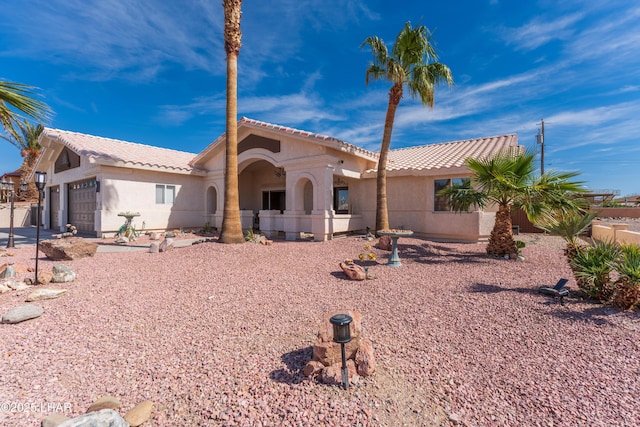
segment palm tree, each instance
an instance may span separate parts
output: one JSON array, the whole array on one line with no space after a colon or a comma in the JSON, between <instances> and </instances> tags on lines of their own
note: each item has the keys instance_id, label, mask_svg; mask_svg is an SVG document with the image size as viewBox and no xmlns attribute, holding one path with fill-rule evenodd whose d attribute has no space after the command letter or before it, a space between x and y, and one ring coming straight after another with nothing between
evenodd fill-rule
<instances>
[{"instance_id":1,"label":"palm tree","mask_svg":"<svg viewBox=\"0 0 640 427\"><path fill-rule=\"evenodd\" d=\"M535 226L554 235L558 235L564 239L566 243L566 247L564 252L569 262L574 258L578 251L580 246L579 237L590 227L593 220L598 216L598 212L587 212L582 209L578 209L574 211L571 210L567 211L551 212L551 214L536 221Z\"/></svg>"},{"instance_id":2,"label":"palm tree","mask_svg":"<svg viewBox=\"0 0 640 427\"><path fill-rule=\"evenodd\" d=\"M19 123L22 116L14 110L17 110L39 122L45 122L51 117L51 109L43 102L35 98L34 87L19 83L4 81L0 80L0 123L8 136L17 140L19 135L16 125L20 127Z\"/></svg>"},{"instance_id":3,"label":"palm tree","mask_svg":"<svg viewBox=\"0 0 640 427\"><path fill-rule=\"evenodd\" d=\"M23 163L21 167L21 180L29 183L27 194L21 193L20 200L32 200L37 199L37 190L33 181L28 180L36 160L40 154L41 148L38 139L44 128L41 124L34 125L24 119L22 123L17 123L19 132L12 132L16 135L10 136L0 135L0 138L4 139L19 149L23 158Z\"/></svg>"},{"instance_id":4,"label":"palm tree","mask_svg":"<svg viewBox=\"0 0 640 427\"><path fill-rule=\"evenodd\" d=\"M511 208L522 208L532 222L554 211L565 212L578 209L581 204L579 199L567 196L584 190L581 183L570 181L577 173L548 172L539 177L535 173L536 169L534 163L535 153L522 152L518 150L504 150L489 158L467 158L465 163L472 173L472 177L460 186L453 186L443 189L437 194L450 198L450 206L457 212L466 211L473 205L483 208L489 204L497 205L495 224L489 238L487 254L499 256L517 254L517 248L512 233Z\"/></svg>"},{"instance_id":5,"label":"palm tree","mask_svg":"<svg viewBox=\"0 0 640 427\"><path fill-rule=\"evenodd\" d=\"M390 54L383 40L376 36L370 36L363 43L361 47L370 46L374 58L366 72L366 85L370 78L374 80L384 79L391 82L392 86L389 92L389 98L380 153L377 168L376 230L389 229L386 184L388 155L396 110L402 98L405 85L413 98L419 97L423 105L433 107L435 86L442 82L453 85L453 78L450 69L445 65L438 62L438 57L432 42L431 33L424 25L413 28L408 21L396 38Z\"/></svg>"},{"instance_id":6,"label":"palm tree","mask_svg":"<svg viewBox=\"0 0 640 427\"><path fill-rule=\"evenodd\" d=\"M223 0L224 16L224 34L227 70L226 105L226 163L224 204L222 228L220 238L221 243L240 243L244 242L241 225L239 203L237 149L238 138L237 131L237 61L241 45L241 35L240 25L242 0Z\"/></svg>"}]
</instances>

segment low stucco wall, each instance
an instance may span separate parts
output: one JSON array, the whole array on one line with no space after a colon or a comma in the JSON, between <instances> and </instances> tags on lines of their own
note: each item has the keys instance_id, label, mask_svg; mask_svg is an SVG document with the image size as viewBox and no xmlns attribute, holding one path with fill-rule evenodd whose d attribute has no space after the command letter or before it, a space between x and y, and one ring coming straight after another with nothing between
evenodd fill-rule
<instances>
[{"instance_id":1,"label":"low stucco wall","mask_svg":"<svg viewBox=\"0 0 640 427\"><path fill-rule=\"evenodd\" d=\"M640 244L640 233L627 230L628 225L623 223L617 224L604 225L597 221L593 221L592 226L592 238L596 240L602 241L617 242L621 244L632 244L630 243Z\"/></svg>"},{"instance_id":2,"label":"low stucco wall","mask_svg":"<svg viewBox=\"0 0 640 427\"><path fill-rule=\"evenodd\" d=\"M31 225L31 215L30 217L31 209L30 204L15 204L14 213L14 227L23 227ZM0 228L9 228L10 224L10 212L11 212L9 203L0 204Z\"/></svg>"}]
</instances>

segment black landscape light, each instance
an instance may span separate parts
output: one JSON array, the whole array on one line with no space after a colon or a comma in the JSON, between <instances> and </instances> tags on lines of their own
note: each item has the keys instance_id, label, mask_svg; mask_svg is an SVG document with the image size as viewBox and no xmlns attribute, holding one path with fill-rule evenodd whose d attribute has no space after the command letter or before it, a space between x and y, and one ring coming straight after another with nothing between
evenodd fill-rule
<instances>
[{"instance_id":1,"label":"black landscape light","mask_svg":"<svg viewBox=\"0 0 640 427\"><path fill-rule=\"evenodd\" d=\"M46 185L46 172L36 171L35 174L35 183L38 190L38 202L36 218L37 227L36 232L36 248L35 271L35 278L34 285L38 285L38 261L40 229L41 215L41 205L44 189Z\"/></svg>"},{"instance_id":2,"label":"black landscape light","mask_svg":"<svg viewBox=\"0 0 640 427\"><path fill-rule=\"evenodd\" d=\"M346 364L346 359L345 344L351 341L350 325L352 321L352 317L346 314L336 314L330 318L330 322L333 326L333 341L341 344L342 366L342 383L344 390L348 389L349 383L348 372Z\"/></svg>"}]
</instances>

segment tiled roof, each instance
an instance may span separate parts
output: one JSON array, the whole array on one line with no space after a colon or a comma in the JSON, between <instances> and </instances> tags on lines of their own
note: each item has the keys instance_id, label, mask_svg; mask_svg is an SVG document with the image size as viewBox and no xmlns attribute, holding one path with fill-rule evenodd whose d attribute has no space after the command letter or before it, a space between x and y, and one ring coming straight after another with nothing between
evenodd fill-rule
<instances>
[{"instance_id":1,"label":"tiled roof","mask_svg":"<svg viewBox=\"0 0 640 427\"><path fill-rule=\"evenodd\" d=\"M55 129L45 128L42 135L47 138L61 143L81 156L86 156L100 163L116 163L126 166L189 172L195 170L189 163L195 156L195 154L174 150L90 135Z\"/></svg>"},{"instance_id":2,"label":"tiled roof","mask_svg":"<svg viewBox=\"0 0 640 427\"><path fill-rule=\"evenodd\" d=\"M377 160L378 154L333 137L279 125L269 123L247 118L242 116L238 122L238 128L243 127L247 127L255 129L265 129L278 132L286 135L290 135L305 138L317 143L334 148L341 151L350 153L373 160ZM223 133L214 141L192 160L191 164L195 164L207 155L207 153L216 146L224 141L227 133Z\"/></svg>"},{"instance_id":3,"label":"tiled roof","mask_svg":"<svg viewBox=\"0 0 640 427\"><path fill-rule=\"evenodd\" d=\"M434 144L390 150L387 171L416 170L432 170L459 167L463 166L465 159L470 157L479 158L490 156L500 151L513 147L517 147L517 135L513 134ZM368 174L374 171L369 169Z\"/></svg>"}]
</instances>

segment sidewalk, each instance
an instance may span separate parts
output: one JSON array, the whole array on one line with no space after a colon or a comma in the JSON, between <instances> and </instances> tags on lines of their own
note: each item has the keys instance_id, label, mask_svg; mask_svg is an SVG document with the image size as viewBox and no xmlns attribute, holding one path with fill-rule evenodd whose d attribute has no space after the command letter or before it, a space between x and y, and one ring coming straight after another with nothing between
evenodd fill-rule
<instances>
[{"instance_id":1,"label":"sidewalk","mask_svg":"<svg viewBox=\"0 0 640 427\"><path fill-rule=\"evenodd\" d=\"M141 244L130 244L126 245L114 243L114 239L87 238L97 243L98 245L97 253L121 252L144 251L148 251L151 243ZM16 248L36 244L36 226L31 227L20 227L14 228L14 243ZM191 239L178 239L174 240L174 247L186 247L203 238L193 238ZM5 248L7 244L9 232L9 228L0 228L0 247ZM45 240L52 239L52 234L58 234L50 230L44 230L40 229L40 241Z\"/></svg>"}]
</instances>

